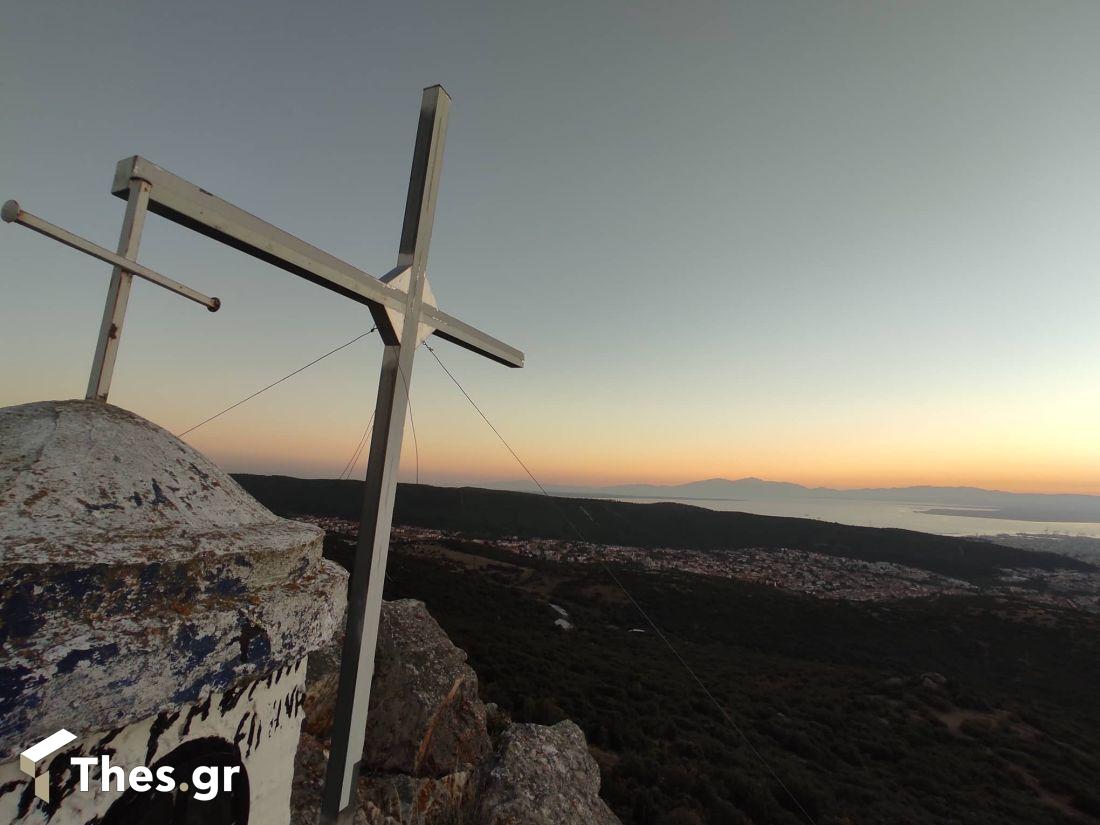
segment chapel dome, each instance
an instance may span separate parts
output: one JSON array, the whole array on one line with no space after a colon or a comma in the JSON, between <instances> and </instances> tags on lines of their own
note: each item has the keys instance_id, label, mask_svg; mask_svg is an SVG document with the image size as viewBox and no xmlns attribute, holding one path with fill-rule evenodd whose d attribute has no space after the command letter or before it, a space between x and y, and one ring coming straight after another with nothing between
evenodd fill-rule
<instances>
[{"instance_id":1,"label":"chapel dome","mask_svg":"<svg viewBox=\"0 0 1100 825\"><path fill-rule=\"evenodd\" d=\"M315 528L278 518L248 494L228 474L196 450L153 423L121 408L95 401L73 400L40 402L0 409L0 557L9 560L48 551L56 561L71 553L85 561L142 550L168 556L174 550L193 552L203 538L224 540L223 551L249 541L249 535L262 530L269 538L272 527L290 527L291 532L312 536Z\"/></svg>"},{"instance_id":2,"label":"chapel dome","mask_svg":"<svg viewBox=\"0 0 1100 825\"><path fill-rule=\"evenodd\" d=\"M0 409L0 609L0 756L14 754L36 729L104 730L184 704L284 666L297 666L307 653L328 642L338 625L345 605L346 573L322 557L322 529L273 515L210 460L160 427L132 413L98 401L48 401Z\"/></svg>"}]
</instances>

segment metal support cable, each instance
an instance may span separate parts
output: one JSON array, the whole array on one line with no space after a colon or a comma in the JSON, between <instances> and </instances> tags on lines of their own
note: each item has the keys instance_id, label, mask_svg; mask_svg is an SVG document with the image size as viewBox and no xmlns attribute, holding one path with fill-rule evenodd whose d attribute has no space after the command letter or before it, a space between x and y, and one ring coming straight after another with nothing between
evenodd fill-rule
<instances>
[{"instance_id":1,"label":"metal support cable","mask_svg":"<svg viewBox=\"0 0 1100 825\"><path fill-rule=\"evenodd\" d=\"M374 420L374 413L373 411L362 436L352 456L345 465L339 477L340 480L351 477L354 471L362 450L366 443ZM411 395L403 370L399 370L406 391L407 405L407 413L413 436L415 455L415 473L416 483L419 484L419 450L412 408Z\"/></svg>"},{"instance_id":2,"label":"metal support cable","mask_svg":"<svg viewBox=\"0 0 1100 825\"><path fill-rule=\"evenodd\" d=\"M358 460L362 450L370 435L375 415L373 410L365 428L362 436L358 443L356 448L341 472L339 479L342 480L350 477Z\"/></svg>"},{"instance_id":3,"label":"metal support cable","mask_svg":"<svg viewBox=\"0 0 1100 825\"><path fill-rule=\"evenodd\" d=\"M782 780L762 753L734 720L723 704L718 700L686 660L640 604L627 589L602 558L598 564L635 608L720 714L729 726L748 746L759 761L809 823L815 825L815 821L795 795ZM552 501L563 521L576 536L578 541L585 541L584 537L565 512L554 496L550 494L488 418L457 379L439 358L432 347L426 346L436 361L527 474L543 495Z\"/></svg>"},{"instance_id":4,"label":"metal support cable","mask_svg":"<svg viewBox=\"0 0 1100 825\"><path fill-rule=\"evenodd\" d=\"M177 437L182 437L236 408L330 356L376 331L376 326L372 329L353 338L345 343L322 355L299 368L226 408L178 434Z\"/></svg>"},{"instance_id":5,"label":"metal support cable","mask_svg":"<svg viewBox=\"0 0 1100 825\"><path fill-rule=\"evenodd\" d=\"M419 450L412 408L411 394L404 370L400 368L400 363L398 363L399 373L405 388L407 405L407 412L414 442L415 462L415 482L419 485Z\"/></svg>"}]
</instances>

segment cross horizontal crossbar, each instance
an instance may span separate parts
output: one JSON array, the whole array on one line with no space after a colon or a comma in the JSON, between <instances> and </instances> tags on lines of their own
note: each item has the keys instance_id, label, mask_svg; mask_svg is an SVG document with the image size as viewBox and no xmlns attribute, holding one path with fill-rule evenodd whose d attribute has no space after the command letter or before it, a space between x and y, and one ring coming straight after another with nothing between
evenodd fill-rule
<instances>
[{"instance_id":1,"label":"cross horizontal crossbar","mask_svg":"<svg viewBox=\"0 0 1100 825\"><path fill-rule=\"evenodd\" d=\"M21 209L18 201L10 200L3 204L1 217L4 222L15 223L58 241L63 244L112 265L207 307L212 313L220 308L222 302L216 297L210 297L121 255L112 252L86 239Z\"/></svg>"},{"instance_id":2,"label":"cross horizontal crossbar","mask_svg":"<svg viewBox=\"0 0 1100 825\"><path fill-rule=\"evenodd\" d=\"M407 301L406 292L388 286L367 273L237 207L139 156L134 156L118 162L111 192L124 200L129 195L130 179L136 178L150 182L148 209L152 212L361 303L403 311ZM522 352L436 308L424 305L421 310L421 321L433 327L435 335L511 367L522 367L525 359Z\"/></svg>"}]
</instances>

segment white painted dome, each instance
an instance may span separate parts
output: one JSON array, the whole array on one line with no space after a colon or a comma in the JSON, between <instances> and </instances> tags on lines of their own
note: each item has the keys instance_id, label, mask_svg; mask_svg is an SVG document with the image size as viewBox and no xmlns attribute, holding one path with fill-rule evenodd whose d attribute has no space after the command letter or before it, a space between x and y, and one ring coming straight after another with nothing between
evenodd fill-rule
<instances>
[{"instance_id":1,"label":"white painted dome","mask_svg":"<svg viewBox=\"0 0 1100 825\"><path fill-rule=\"evenodd\" d=\"M203 697L298 660L332 636L345 606L346 573L321 557L323 530L275 516L252 498L223 470L163 429L128 411L95 401L51 401L0 409L0 644L0 758L19 751L36 731L63 727L75 733L108 729Z\"/></svg>"},{"instance_id":2,"label":"white painted dome","mask_svg":"<svg viewBox=\"0 0 1100 825\"><path fill-rule=\"evenodd\" d=\"M50 401L0 409L0 551L4 560L41 558L44 553L59 562L69 555L87 562L127 559L135 552L167 557L179 552L190 555L206 540L215 541L223 553L248 544L252 534L262 535L266 543L285 532L301 539L317 535L317 528L276 517L240 487L231 477L201 454L154 423L120 408L94 401Z\"/></svg>"}]
</instances>

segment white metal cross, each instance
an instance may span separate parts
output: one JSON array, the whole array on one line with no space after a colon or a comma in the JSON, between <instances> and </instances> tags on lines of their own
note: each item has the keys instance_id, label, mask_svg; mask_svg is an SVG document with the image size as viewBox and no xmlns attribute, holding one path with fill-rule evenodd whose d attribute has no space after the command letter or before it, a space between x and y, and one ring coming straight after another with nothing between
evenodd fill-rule
<instances>
[{"instance_id":1,"label":"white metal cross","mask_svg":"<svg viewBox=\"0 0 1100 825\"><path fill-rule=\"evenodd\" d=\"M385 345L380 375L356 555L351 578L345 636L331 750L320 819L323 823L350 822L354 814L356 780L363 751L368 707L403 432L415 349L431 333L510 367L523 367L523 353L438 309L427 282L426 267L440 177L450 97L438 84L423 91L397 266L380 279L310 245L140 157L127 158L117 165L112 193L129 201L118 255L19 210L14 201L4 205L4 219L17 222L115 265L87 397L106 400L131 274L137 274L216 309L219 303L133 262L146 209L368 306Z\"/></svg>"}]
</instances>

